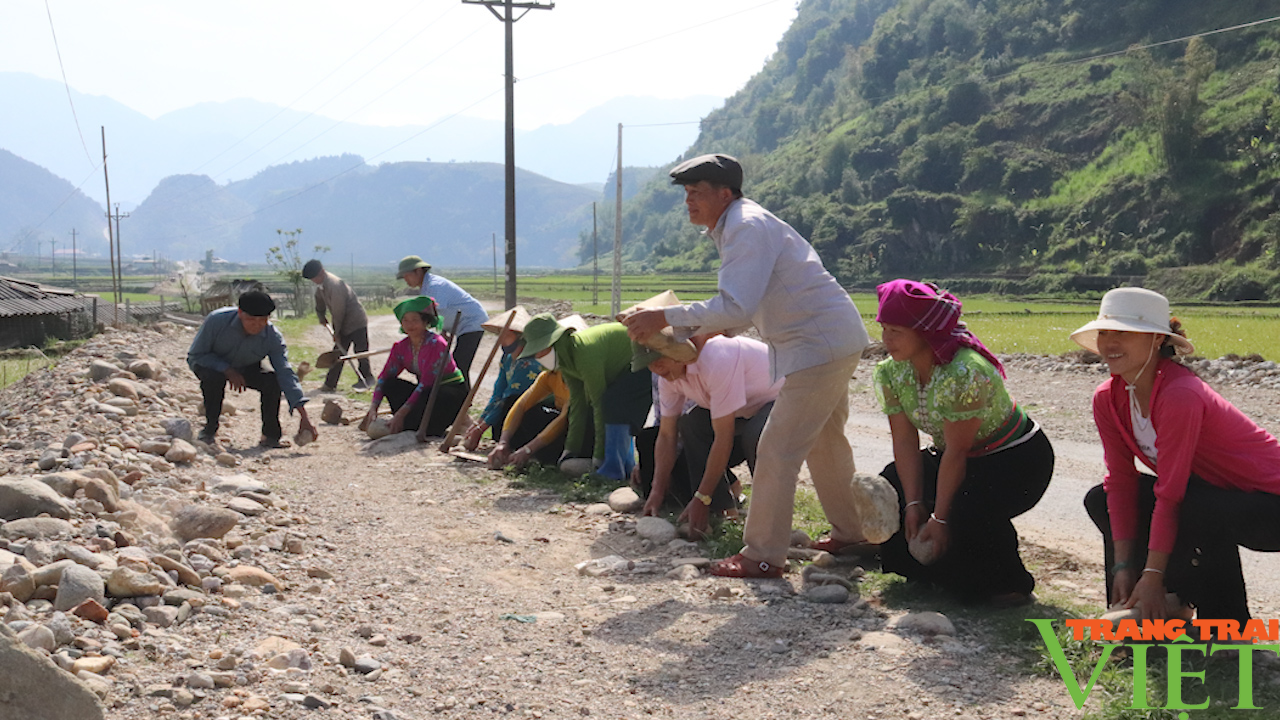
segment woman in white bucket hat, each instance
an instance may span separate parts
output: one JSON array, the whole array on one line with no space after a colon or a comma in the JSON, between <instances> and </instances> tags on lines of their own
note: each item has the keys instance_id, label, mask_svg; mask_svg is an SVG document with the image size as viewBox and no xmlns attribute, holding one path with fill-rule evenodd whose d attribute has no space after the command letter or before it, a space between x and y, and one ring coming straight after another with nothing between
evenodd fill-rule
<instances>
[{"instance_id":1,"label":"woman in white bucket hat","mask_svg":"<svg viewBox=\"0 0 1280 720\"><path fill-rule=\"evenodd\" d=\"M1166 606L1166 592L1175 592L1182 603L1194 604L1198 618L1244 621L1250 618L1238 550L1241 545L1260 551L1280 551L1280 443L1173 358L1194 351L1162 294L1139 288L1118 288L1103 296L1098 318L1075 331L1070 337L1084 348L1100 355L1113 376L1098 387L1093 396L1093 414L1103 446L1106 471L1103 483L1088 492L1084 505L1104 537L1108 603L1140 608L1143 618L1163 618L1173 609ZM1150 471L1139 472L1135 458Z\"/></svg>"}]
</instances>

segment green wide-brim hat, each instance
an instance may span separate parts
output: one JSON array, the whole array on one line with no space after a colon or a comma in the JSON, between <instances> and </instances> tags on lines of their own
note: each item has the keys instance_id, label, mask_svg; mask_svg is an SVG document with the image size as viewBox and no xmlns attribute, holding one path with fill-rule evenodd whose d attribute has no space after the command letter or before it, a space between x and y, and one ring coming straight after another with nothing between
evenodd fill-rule
<instances>
[{"instance_id":1,"label":"green wide-brim hat","mask_svg":"<svg viewBox=\"0 0 1280 720\"><path fill-rule=\"evenodd\" d=\"M397 279L403 279L406 274L411 271L420 268L424 268L429 271L433 267L419 256L411 255L405 257L399 262L397 274Z\"/></svg>"},{"instance_id":2,"label":"green wide-brim hat","mask_svg":"<svg viewBox=\"0 0 1280 720\"><path fill-rule=\"evenodd\" d=\"M531 357L550 347L570 329L557 321L551 313L542 313L532 317L525 325L523 335L525 342L525 346L519 357L524 358Z\"/></svg>"}]
</instances>

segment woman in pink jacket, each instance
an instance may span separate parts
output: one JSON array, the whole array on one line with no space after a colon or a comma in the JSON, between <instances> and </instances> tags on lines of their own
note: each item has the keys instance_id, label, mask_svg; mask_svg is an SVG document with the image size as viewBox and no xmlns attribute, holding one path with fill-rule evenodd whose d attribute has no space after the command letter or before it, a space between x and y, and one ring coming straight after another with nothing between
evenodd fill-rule
<instances>
[{"instance_id":1,"label":"woman in pink jacket","mask_svg":"<svg viewBox=\"0 0 1280 720\"><path fill-rule=\"evenodd\" d=\"M1112 376L1093 393L1093 414L1103 446L1106 471L1104 482L1087 493L1085 506L1104 537L1108 603L1140 608L1143 618L1166 617L1166 592L1175 592L1181 602L1195 606L1197 617L1246 621L1249 614L1238 549L1241 545L1259 551L1280 551L1280 443L1173 358L1194 351L1177 320L1170 317L1167 298L1141 288L1120 288L1104 295L1098 318L1075 331L1070 337L1084 348L1101 355ZM1141 473L1135 466L1135 458L1150 471Z\"/></svg>"}]
</instances>

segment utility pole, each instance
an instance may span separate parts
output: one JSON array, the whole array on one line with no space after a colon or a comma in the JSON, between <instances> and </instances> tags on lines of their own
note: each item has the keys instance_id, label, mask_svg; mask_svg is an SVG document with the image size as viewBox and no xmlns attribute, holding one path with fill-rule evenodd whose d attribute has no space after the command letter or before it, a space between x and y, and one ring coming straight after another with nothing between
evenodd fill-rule
<instances>
[{"instance_id":1,"label":"utility pole","mask_svg":"<svg viewBox=\"0 0 1280 720\"><path fill-rule=\"evenodd\" d=\"M77 258L77 245L76 243L77 231L74 227L71 232L73 248L72 247L73 253L72 257L73 263L73 288L78 290Z\"/></svg>"},{"instance_id":2,"label":"utility pole","mask_svg":"<svg viewBox=\"0 0 1280 720\"><path fill-rule=\"evenodd\" d=\"M105 141L105 127L100 125L103 151L103 161L104 183L106 192L107 212L107 225L109 236L109 262L111 267L113 295L113 325L118 325L118 300L115 299L117 294L117 286L115 256L115 237L112 233L111 212L111 204L109 188L109 179L107 163L107 153ZM97 320L95 308L95 324Z\"/></svg>"},{"instance_id":3,"label":"utility pole","mask_svg":"<svg viewBox=\"0 0 1280 720\"><path fill-rule=\"evenodd\" d=\"M115 206L115 213L109 217L115 220L115 236L116 250L115 259L117 266L114 271L114 275L118 279L115 291L115 301L117 304L123 302L123 273L122 250L120 226L120 220L131 216L129 212L121 213L118 202Z\"/></svg>"},{"instance_id":4,"label":"utility pole","mask_svg":"<svg viewBox=\"0 0 1280 720\"><path fill-rule=\"evenodd\" d=\"M598 281L599 277L598 262L598 243L597 220L596 203L593 201L593 231L592 235L593 245L593 290L592 301L593 309L598 303Z\"/></svg>"},{"instance_id":5,"label":"utility pole","mask_svg":"<svg viewBox=\"0 0 1280 720\"><path fill-rule=\"evenodd\" d=\"M622 233L622 182L623 162L622 147L623 125L618 123L618 139L615 193L615 218L613 284L611 311L611 316L615 316L621 311L621 255Z\"/></svg>"},{"instance_id":6,"label":"utility pole","mask_svg":"<svg viewBox=\"0 0 1280 720\"><path fill-rule=\"evenodd\" d=\"M497 257L496 248L496 233L492 233L491 239L493 251L493 292L496 294L498 286Z\"/></svg>"},{"instance_id":7,"label":"utility pole","mask_svg":"<svg viewBox=\"0 0 1280 720\"><path fill-rule=\"evenodd\" d=\"M505 294L505 306L508 310L516 306L516 235L514 113L513 24L533 9L554 9L554 2L544 5L537 2L514 2L510 0L462 0L463 4L477 4L486 6L489 11L505 25L505 115L505 271L506 275ZM512 12L517 8L524 10L517 17ZM495 9L496 5L504 8L502 15Z\"/></svg>"},{"instance_id":8,"label":"utility pole","mask_svg":"<svg viewBox=\"0 0 1280 720\"><path fill-rule=\"evenodd\" d=\"M56 277L56 247L57 239L50 239L51 253L51 275Z\"/></svg>"}]
</instances>

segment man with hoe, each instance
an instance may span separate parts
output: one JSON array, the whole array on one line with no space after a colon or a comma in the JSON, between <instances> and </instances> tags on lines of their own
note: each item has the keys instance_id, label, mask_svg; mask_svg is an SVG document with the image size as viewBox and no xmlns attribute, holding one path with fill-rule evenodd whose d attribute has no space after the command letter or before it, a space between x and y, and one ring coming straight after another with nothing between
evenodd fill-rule
<instances>
[{"instance_id":1,"label":"man with hoe","mask_svg":"<svg viewBox=\"0 0 1280 720\"><path fill-rule=\"evenodd\" d=\"M344 280L325 269L319 259L311 259L303 266L302 276L316 284L315 305L319 324L331 328L335 343L344 355L352 346L357 354L369 351L368 322L366 313L354 291ZM360 391L373 388L374 378L368 357L359 359L359 377L353 388ZM345 363L335 363L328 371L322 387L325 392L335 391ZM327 312L332 315L332 325L326 316Z\"/></svg>"}]
</instances>

